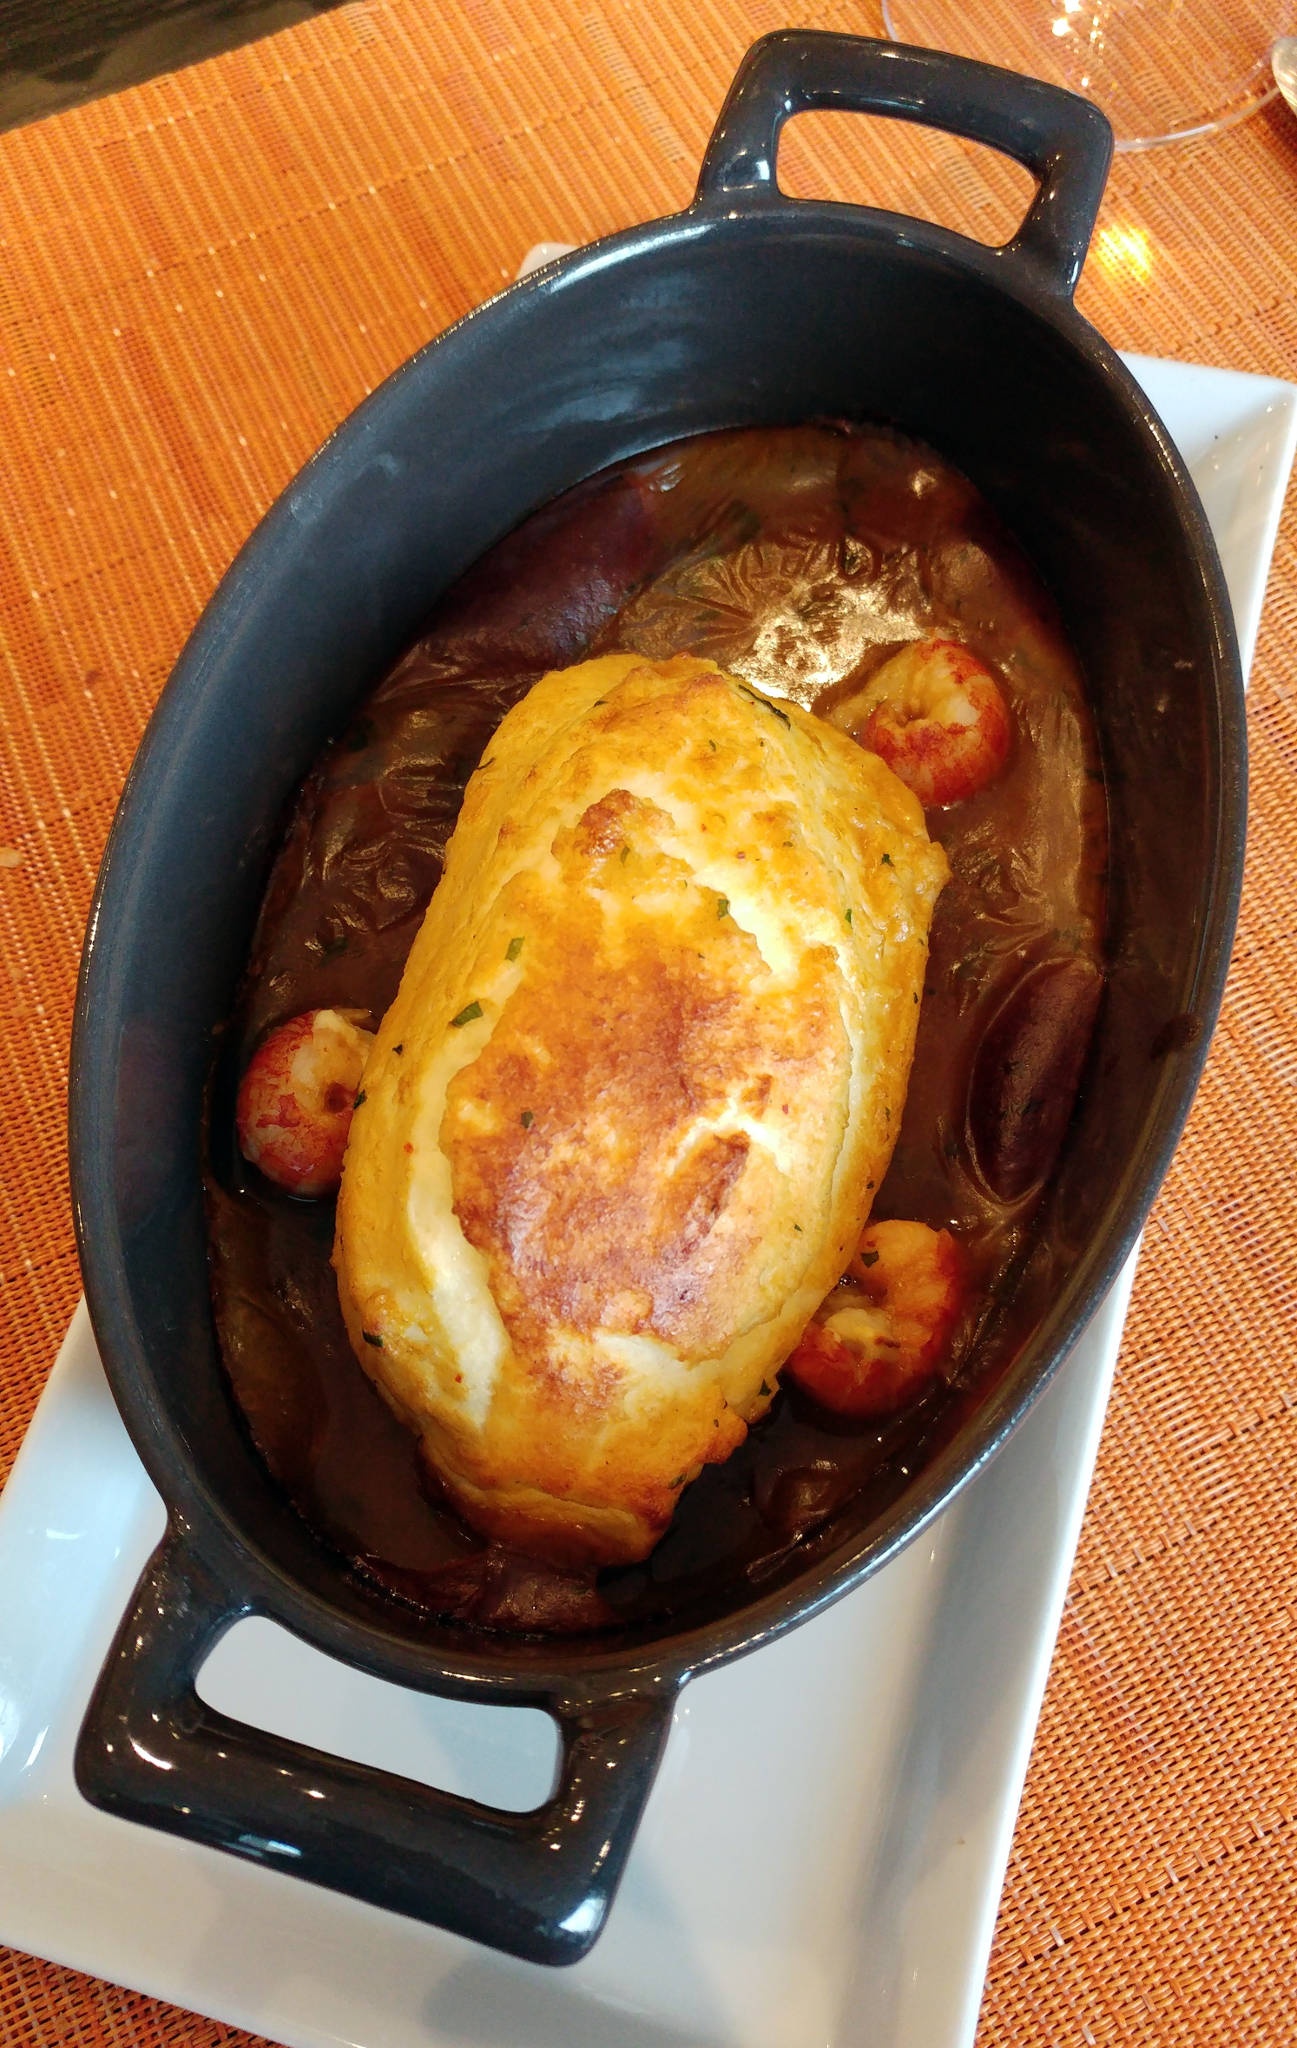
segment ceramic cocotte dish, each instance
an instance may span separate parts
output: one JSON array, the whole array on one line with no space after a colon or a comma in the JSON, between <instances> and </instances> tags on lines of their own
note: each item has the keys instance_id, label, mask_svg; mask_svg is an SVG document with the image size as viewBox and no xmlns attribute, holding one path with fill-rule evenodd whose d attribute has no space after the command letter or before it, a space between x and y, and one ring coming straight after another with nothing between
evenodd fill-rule
<instances>
[{"instance_id":1,"label":"ceramic cocotte dish","mask_svg":"<svg viewBox=\"0 0 1297 2048\"><path fill-rule=\"evenodd\" d=\"M304 468L243 549L203 616L150 722L112 830L86 940L73 1049L72 1142L76 1214L89 1308L114 1395L170 1519L114 1644L79 1738L77 1782L97 1805L541 1962L574 1961L599 1935L684 1682L803 1621L891 1558L998 1449L1066 1353L1131 1249L1187 1114L1225 976L1240 881L1244 826L1243 694L1225 586L1195 491L1148 400L1071 303L1110 158L1102 116L1065 92L937 53L791 30L753 47L722 111L689 209L560 259L463 320L389 379ZM200 1134L215 1045L231 1011L286 802L325 744L413 638L452 579L533 509L605 466L706 429L822 419L885 422L929 445L975 482L1051 591L1087 678L1110 804L1107 984L1079 1101L1042 1214L1051 1273L1026 1335L926 1467L882 1514L842 1509L766 1576L708 1594L681 1620L537 1641L442 1625L371 1590L313 1535L269 1476L236 1409L219 1356L209 1290ZM223 1630L248 1613L271 1617L327 1652L386 1680L463 1699L543 1708L559 1723L561 1758L553 1796L532 1813L501 1812L241 1726L199 1700L194 1677ZM993 250L916 220L848 205L786 200L775 181L776 138L787 116L817 107L906 118L987 143L1027 165L1040 186L1019 233Z\"/></svg>"}]
</instances>

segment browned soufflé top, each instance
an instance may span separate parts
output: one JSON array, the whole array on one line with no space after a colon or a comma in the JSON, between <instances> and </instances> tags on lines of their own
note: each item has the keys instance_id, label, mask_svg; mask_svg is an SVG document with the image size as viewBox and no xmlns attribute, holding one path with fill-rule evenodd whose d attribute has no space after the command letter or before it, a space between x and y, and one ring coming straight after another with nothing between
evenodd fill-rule
<instances>
[{"instance_id":1,"label":"browned souffl\u00e9 top","mask_svg":"<svg viewBox=\"0 0 1297 2048\"><path fill-rule=\"evenodd\" d=\"M770 1403L771 1385L809 1315L838 1277L892 1153L914 1044L932 910L949 869L914 797L878 757L793 703L779 707L708 661L618 651L545 675L505 716L469 784L444 869L367 1065L339 1193L335 1255L343 1311L357 1359L424 1439L433 1468L473 1525L561 1563L634 1561L646 1555L674 1515L681 1479L728 1455Z\"/></svg>"}]
</instances>

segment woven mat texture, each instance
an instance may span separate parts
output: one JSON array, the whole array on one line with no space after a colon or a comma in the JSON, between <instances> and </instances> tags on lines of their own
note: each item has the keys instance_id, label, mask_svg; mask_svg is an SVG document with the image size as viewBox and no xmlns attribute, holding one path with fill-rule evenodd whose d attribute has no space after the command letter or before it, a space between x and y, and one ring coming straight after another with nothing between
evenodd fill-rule
<instances>
[{"instance_id":1,"label":"woven mat texture","mask_svg":"<svg viewBox=\"0 0 1297 2048\"><path fill-rule=\"evenodd\" d=\"M607 0L363 0L240 52L0 138L0 1033L0 1477L15 1454L79 1292L66 1180L64 1102L74 974L95 871L115 801L148 712L205 600L250 527L331 427L418 345L505 282L535 240L584 241L686 203L710 123L743 50L759 33L792 23L879 33L875 5L827 5L805 13L754 0L647 9ZM1224 1014L1193 1118L1149 1227L1095 1482L1012 1853L983 2007L978 2047L1297 2042L1295 1743L1297 1496L1297 1056L1297 519L1290 504L1280 534L1251 691L1252 813L1246 896ZM1115 344L1198 362L1297 377L1297 123L1274 106L1209 142L1118 160L1079 297L1083 309ZM897 126L824 116L793 123L780 162L788 189L886 203L997 240L1022 212L1029 180L985 151ZM211 2048L251 2037L12 1952L0 1958L0 2041L66 2048Z\"/></svg>"}]
</instances>

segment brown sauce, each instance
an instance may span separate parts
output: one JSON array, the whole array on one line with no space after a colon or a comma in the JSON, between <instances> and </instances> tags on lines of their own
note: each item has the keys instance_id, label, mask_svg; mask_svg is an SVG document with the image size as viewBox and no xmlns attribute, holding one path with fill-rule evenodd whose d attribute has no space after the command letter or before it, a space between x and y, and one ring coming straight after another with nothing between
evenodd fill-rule
<instances>
[{"instance_id":1,"label":"brown sauce","mask_svg":"<svg viewBox=\"0 0 1297 2048\"><path fill-rule=\"evenodd\" d=\"M727 1582L761 1579L849 1502L854 1519L888 1504L976 1402L1013 1348L1004 1333L987 1342L990 1312L1019 1296L1009 1335L1022 1337L1049 1279L1017 1285L1048 1167L1065 1131L1098 998L1106 811L1079 673L1046 598L972 486L925 449L885 429L827 426L721 433L678 444L584 484L532 517L472 569L303 786L268 888L211 1118L210 1202L213 1286L221 1344L236 1396L267 1465L312 1527L370 1579L437 1616L515 1630L574 1630L620 1621L663 1622ZM916 1055L899 1144L873 1212L953 1228L968 1252L975 1294L939 1389L885 1425L839 1422L789 1387L736 1454L688 1487L670 1531L644 1565L601 1572L597 1585L489 1547L439 1501L415 1447L356 1363L344 1333L329 1262L334 1205L298 1201L274 1189L240 1158L232 1134L233 1080L268 1027L313 1006L386 1010L437 879L465 785L501 715L545 671L615 647L706 655L765 690L849 724L851 695L900 644L929 631L963 641L996 672L1014 713L1015 745L1005 772L978 796L927 817L953 868L935 918Z\"/></svg>"}]
</instances>

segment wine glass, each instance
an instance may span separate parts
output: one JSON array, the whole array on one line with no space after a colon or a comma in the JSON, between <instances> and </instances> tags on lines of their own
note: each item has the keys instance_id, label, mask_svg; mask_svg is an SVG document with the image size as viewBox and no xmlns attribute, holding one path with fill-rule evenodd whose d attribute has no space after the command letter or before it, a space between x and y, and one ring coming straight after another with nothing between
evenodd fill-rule
<instances>
[{"instance_id":1,"label":"wine glass","mask_svg":"<svg viewBox=\"0 0 1297 2048\"><path fill-rule=\"evenodd\" d=\"M1098 103L1112 123L1118 150L1136 150L1217 133L1255 111L1278 91L1268 61L1274 39L1297 25L1297 9L1283 0L882 0L887 34L899 42L946 49L1057 83Z\"/></svg>"}]
</instances>

